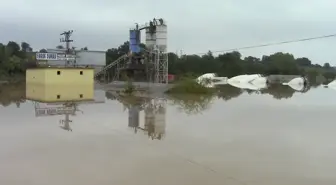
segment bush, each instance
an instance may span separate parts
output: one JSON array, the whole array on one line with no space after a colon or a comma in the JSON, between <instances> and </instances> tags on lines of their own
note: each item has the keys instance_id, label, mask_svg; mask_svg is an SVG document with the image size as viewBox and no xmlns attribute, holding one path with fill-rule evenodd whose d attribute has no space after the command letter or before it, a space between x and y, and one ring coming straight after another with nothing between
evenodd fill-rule
<instances>
[{"instance_id":1,"label":"bush","mask_svg":"<svg viewBox=\"0 0 336 185\"><path fill-rule=\"evenodd\" d=\"M198 83L192 78L186 78L177 82L174 86L174 87L167 91L167 93L171 93L186 94L207 94L214 93L216 89L212 88L208 88Z\"/></svg>"}]
</instances>

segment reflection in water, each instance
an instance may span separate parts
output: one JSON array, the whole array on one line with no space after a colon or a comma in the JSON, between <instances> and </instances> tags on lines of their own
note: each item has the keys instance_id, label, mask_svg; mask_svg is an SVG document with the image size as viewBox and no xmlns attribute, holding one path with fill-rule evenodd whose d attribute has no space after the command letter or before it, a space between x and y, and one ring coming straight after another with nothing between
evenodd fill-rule
<instances>
[{"instance_id":1,"label":"reflection in water","mask_svg":"<svg viewBox=\"0 0 336 185\"><path fill-rule=\"evenodd\" d=\"M156 139L161 140L165 133L166 117L166 100L164 99L152 99L151 101L146 104L144 112L145 112L145 124L144 128L139 128L146 131L147 131L149 137L153 138L151 139Z\"/></svg>"},{"instance_id":2,"label":"reflection in water","mask_svg":"<svg viewBox=\"0 0 336 185\"><path fill-rule=\"evenodd\" d=\"M134 129L135 134L140 130L148 135L149 138L153 139L161 140L165 134L166 120L166 108L167 100L163 98L153 98L149 95L146 97L140 97L123 95L111 92L106 92L107 99L116 99L123 104L128 111L128 126ZM145 115L144 118L144 126L140 126L140 112L143 111Z\"/></svg>"},{"instance_id":3,"label":"reflection in water","mask_svg":"<svg viewBox=\"0 0 336 185\"><path fill-rule=\"evenodd\" d=\"M292 97L296 91L289 86L286 86L279 84L275 85L273 85L269 88L262 91L260 92L263 94L268 94L272 96L273 98L278 99L287 99Z\"/></svg>"},{"instance_id":4,"label":"reflection in water","mask_svg":"<svg viewBox=\"0 0 336 185\"><path fill-rule=\"evenodd\" d=\"M271 85L270 88L262 90L261 94L269 94L276 99L285 99L290 98L296 93L305 93L309 91L311 87L312 86L305 86L301 91L297 91L289 86L286 86L278 84L273 84L275 85Z\"/></svg>"},{"instance_id":5,"label":"reflection in water","mask_svg":"<svg viewBox=\"0 0 336 185\"><path fill-rule=\"evenodd\" d=\"M64 115L64 118L59 120L60 128L61 128L68 131L72 131L70 124L73 120L70 119L70 116L74 116L78 115L75 113L79 112L83 114L84 113L83 111L79 109L79 105L82 104L88 104L105 103L105 101L98 100L86 101L79 101L70 100L66 101L61 101L52 103L48 103L44 101L32 101L34 105L35 111L35 116L38 117L51 116Z\"/></svg>"},{"instance_id":6,"label":"reflection in water","mask_svg":"<svg viewBox=\"0 0 336 185\"><path fill-rule=\"evenodd\" d=\"M213 101L215 96L213 95L173 95L169 96L171 103L176 106L182 111L188 114L198 114L208 109Z\"/></svg>"},{"instance_id":7,"label":"reflection in water","mask_svg":"<svg viewBox=\"0 0 336 185\"><path fill-rule=\"evenodd\" d=\"M78 111L82 113L84 112L78 109L78 103L69 101L70 102L59 102L55 104L47 104L47 106L42 106L40 105L47 102L39 101L33 101L35 110L35 115L36 117L49 116L61 115L65 115L65 118L60 120L59 122L60 124L60 128L61 128L68 131L72 131L70 124L73 121L71 120L70 119L70 115L75 116Z\"/></svg>"},{"instance_id":8,"label":"reflection in water","mask_svg":"<svg viewBox=\"0 0 336 185\"><path fill-rule=\"evenodd\" d=\"M128 122L128 126L134 129L135 134L136 133L140 130L146 133L147 133L148 137L152 139L152 140L156 139L161 140L165 134L166 116L166 100L162 99L149 99L145 104L140 106L135 104L136 105L130 105L128 108L128 113L129 117ZM143 128L140 124L140 111L144 111L145 115L144 124Z\"/></svg>"},{"instance_id":9,"label":"reflection in water","mask_svg":"<svg viewBox=\"0 0 336 185\"><path fill-rule=\"evenodd\" d=\"M257 90L246 89L242 89L227 85L219 86L218 85L219 94L218 92L218 97L224 100L230 100L230 99L238 97L245 92L251 95L252 94L268 94L272 96L273 98L278 99L285 99L290 98L296 93L304 93L308 92L311 88L315 88L319 86L304 86L304 88L299 91L298 91L294 89L289 86L287 86L280 84L270 84L268 88L256 91Z\"/></svg>"},{"instance_id":10,"label":"reflection in water","mask_svg":"<svg viewBox=\"0 0 336 185\"><path fill-rule=\"evenodd\" d=\"M72 131L72 130L70 126L70 122L72 122L72 120L69 120L69 114L66 114L66 116L65 120L61 120L60 123L60 124L64 124L59 127L63 129L65 130L73 132Z\"/></svg>"},{"instance_id":11,"label":"reflection in water","mask_svg":"<svg viewBox=\"0 0 336 185\"><path fill-rule=\"evenodd\" d=\"M139 123L140 119L140 115L141 107L138 105L134 105L129 108L128 109L128 125L130 128L134 128L134 131L136 134L138 129L137 129L140 125Z\"/></svg>"},{"instance_id":12,"label":"reflection in water","mask_svg":"<svg viewBox=\"0 0 336 185\"><path fill-rule=\"evenodd\" d=\"M264 95L269 94L274 98L279 100L291 98L296 93L304 93L308 92L312 88L316 88L319 86L306 86L303 91L299 92L295 90L290 87L279 84L272 84L266 89L258 90L258 91L247 89L242 89L229 85L223 85L217 86L217 92L213 94L205 95L175 94L171 94L167 97L173 105L177 106L182 111L188 114L197 114L203 111L208 109L212 103L216 98L221 99L227 101L234 99L245 93L251 95L256 94L260 94ZM106 93L106 98L114 100L118 99L127 109L132 109L131 112L135 111L139 109L144 110L143 106L149 101L145 98L142 98L133 96L127 98L119 96L117 99L117 95L112 95L112 93ZM137 105L137 107L133 106ZM132 105L133 107L129 106Z\"/></svg>"},{"instance_id":13,"label":"reflection in water","mask_svg":"<svg viewBox=\"0 0 336 185\"><path fill-rule=\"evenodd\" d=\"M218 86L218 98L222 99L226 101L231 100L231 99L239 97L242 93L243 95L244 90L230 85L221 85L223 86Z\"/></svg>"},{"instance_id":14,"label":"reflection in water","mask_svg":"<svg viewBox=\"0 0 336 185\"><path fill-rule=\"evenodd\" d=\"M207 102L212 103L211 98L216 99L216 95L222 99L217 101L205 115L187 116L177 111L172 114L168 114L174 107L165 108L165 100L155 102L153 98L125 97L110 97L123 103L128 110L129 122L126 121L127 113L121 114L119 102L112 101L102 106L95 106L91 113L97 113L88 115L90 108L80 104L86 102L70 99L52 103L37 101L40 109L36 115L43 116L54 115L52 125L43 124L52 118L48 117L37 120L28 108L33 109L33 104L29 102L18 109L14 106L2 109L4 119L1 124L2 148L0 155L1 171L0 184L68 184L105 184L144 185L154 181L160 182L164 185L173 184L195 185L206 184L220 185L226 184L282 185L335 184L334 167L336 151L333 143L335 126L332 122L332 114L335 107L335 102L323 107L310 104L314 98L320 106L321 95L325 99L332 99L336 92L326 89L317 90L306 96L296 96L290 101L275 101L268 95L255 95L253 91L248 91L223 87L218 93L208 97L187 96L169 97L171 102L176 101L187 107L197 105L204 108ZM85 116L76 110L77 118L69 112L69 120L77 121L79 125L74 125L70 121L63 125L65 130L73 129L75 134L58 129L58 119L68 119L62 114L58 117L54 114L66 112L63 107L85 111ZM272 87L273 91L259 92L267 94L286 92L290 98L294 92L280 87ZM61 97L66 96L62 92L72 93L62 88L52 90L61 93ZM292 105L309 101L302 109ZM275 107L263 106L268 103L281 106ZM45 93L50 99L55 93ZM232 99L243 94L240 100ZM84 91L80 90L76 93L85 95ZM127 124L131 127L125 135ZM45 106L53 110L42 110ZM249 106L244 108L246 99ZM164 138L164 142L155 140ZM266 98L266 103L259 101ZM226 103L225 100L234 100ZM161 125L156 122L161 120Z\"/></svg>"},{"instance_id":15,"label":"reflection in water","mask_svg":"<svg viewBox=\"0 0 336 185\"><path fill-rule=\"evenodd\" d=\"M53 86L45 85L26 84L26 99L33 101L35 112L35 116L38 117L51 116L64 115L64 118L59 120L60 128L68 131L72 131L70 124L72 121L69 116L76 116L76 113L79 112L83 114L84 112L79 109L79 104L104 103L105 101L98 100L98 102L94 97L94 91L92 87L88 86L80 86L76 87L72 86L59 86L51 85Z\"/></svg>"},{"instance_id":16,"label":"reflection in water","mask_svg":"<svg viewBox=\"0 0 336 185\"><path fill-rule=\"evenodd\" d=\"M258 91L246 89L242 89L228 85L221 85L216 87L218 91L216 95L220 99L227 101L236 98L245 93L252 94L268 94L277 99L287 99L292 97L296 93L307 93L310 89L319 87L318 85L308 86L300 92L295 90L290 87L279 84L278 85L274 85L270 85L267 89L265 89ZM15 103L17 107L20 107L20 104L26 101L26 83L16 83L14 84L0 84L0 104L5 107L11 104ZM196 102L203 101L208 102L211 96L197 98L196 96L188 97L191 95L186 95L180 96L176 96L170 97L176 104L180 104L187 107L195 107L190 105L184 105L185 104L192 104ZM108 93L106 93L106 98L111 99L117 99ZM197 103L201 107L205 107L204 103ZM60 87L60 89L71 88L69 87ZM77 88L72 87L72 89L76 89ZM56 87L53 89L57 89Z\"/></svg>"},{"instance_id":17,"label":"reflection in water","mask_svg":"<svg viewBox=\"0 0 336 185\"><path fill-rule=\"evenodd\" d=\"M25 102L25 92L26 90L25 83L11 83L7 84L0 84L0 104L5 107L11 105L9 104L15 103L18 108L20 107L20 104Z\"/></svg>"}]
</instances>

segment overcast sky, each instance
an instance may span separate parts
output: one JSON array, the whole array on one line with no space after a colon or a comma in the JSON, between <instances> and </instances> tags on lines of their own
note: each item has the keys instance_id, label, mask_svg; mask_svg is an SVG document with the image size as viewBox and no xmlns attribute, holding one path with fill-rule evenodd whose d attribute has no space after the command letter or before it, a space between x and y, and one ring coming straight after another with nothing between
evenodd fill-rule
<instances>
[{"instance_id":1,"label":"overcast sky","mask_svg":"<svg viewBox=\"0 0 336 185\"><path fill-rule=\"evenodd\" d=\"M10 39L17 42L26 41L36 50L43 48L53 48L59 44L59 33L66 30L74 29L73 37L76 47L88 46L89 49L98 50L105 50L112 47L116 47L128 39L128 30L133 27L136 22L143 23L155 17L163 17L168 24L168 45L169 51L183 50L184 53L200 53L210 50L214 51L266 43L332 34L336 33L336 0L330 0L192 0L129 0L125 1L105 0L59 0L55 1L43 0L14 0L1 2L0 9L0 42L7 43ZM336 65L336 37L327 39L247 50L240 50L244 56L249 55L260 57L265 54L269 54L280 51L293 53L297 57L309 57L313 62L318 63L329 62Z\"/></svg>"}]
</instances>

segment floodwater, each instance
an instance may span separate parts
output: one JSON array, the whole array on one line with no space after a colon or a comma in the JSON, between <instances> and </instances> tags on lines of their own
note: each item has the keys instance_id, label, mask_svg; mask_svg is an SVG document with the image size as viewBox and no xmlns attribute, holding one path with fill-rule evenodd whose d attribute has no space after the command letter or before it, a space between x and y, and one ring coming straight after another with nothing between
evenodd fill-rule
<instances>
[{"instance_id":1,"label":"floodwater","mask_svg":"<svg viewBox=\"0 0 336 185\"><path fill-rule=\"evenodd\" d=\"M336 138L335 129L336 91L331 89L315 87L304 93L281 87L266 90L262 92L245 91L231 87L222 87L217 97L175 96L167 99L153 100L138 98L115 97L109 93L95 90L95 102L78 104L75 115L60 115L36 114L42 107L51 109L57 105L34 102L25 99L25 86L9 84L0 87L0 147L0 185L109 185L113 184L134 185L261 185L336 185L336 179Z\"/></svg>"}]
</instances>

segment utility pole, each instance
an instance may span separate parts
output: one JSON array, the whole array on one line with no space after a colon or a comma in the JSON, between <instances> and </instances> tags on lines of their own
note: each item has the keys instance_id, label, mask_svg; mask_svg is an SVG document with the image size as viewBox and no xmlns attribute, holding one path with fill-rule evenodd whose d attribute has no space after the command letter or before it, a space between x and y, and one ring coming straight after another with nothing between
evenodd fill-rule
<instances>
[{"instance_id":1,"label":"utility pole","mask_svg":"<svg viewBox=\"0 0 336 185\"><path fill-rule=\"evenodd\" d=\"M66 43L66 47L65 56L67 58L68 56L66 55L70 55L75 54L74 52L75 50L71 48L70 47L70 43L74 41L70 39L70 38L73 32L73 30L68 30L70 31L65 31L59 35L62 35L60 36L64 35L64 38L60 38L60 42L64 42ZM66 59L65 66L69 65L70 63L71 61L75 67L76 63L76 59L70 61L67 59Z\"/></svg>"},{"instance_id":2,"label":"utility pole","mask_svg":"<svg viewBox=\"0 0 336 185\"><path fill-rule=\"evenodd\" d=\"M66 54L70 54L70 43L74 41L72 40L70 40L70 38L73 32L73 30L68 30L70 31L65 31L59 35L64 35L64 38L62 38L61 37L60 42L65 42L66 44Z\"/></svg>"}]
</instances>

